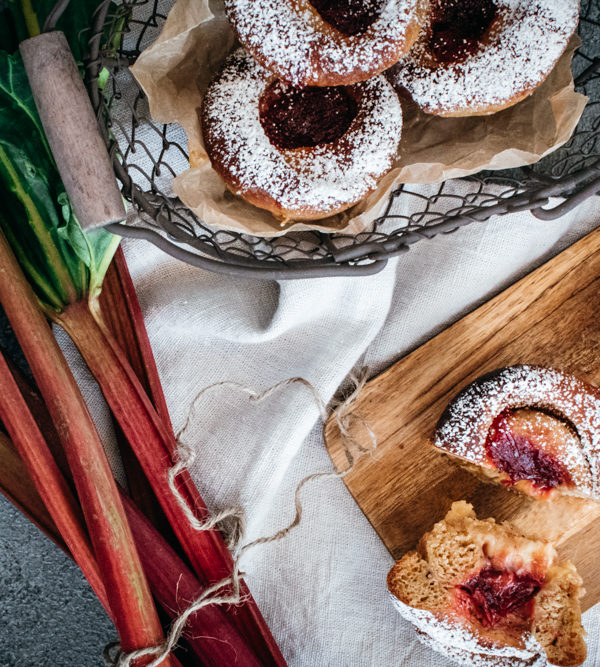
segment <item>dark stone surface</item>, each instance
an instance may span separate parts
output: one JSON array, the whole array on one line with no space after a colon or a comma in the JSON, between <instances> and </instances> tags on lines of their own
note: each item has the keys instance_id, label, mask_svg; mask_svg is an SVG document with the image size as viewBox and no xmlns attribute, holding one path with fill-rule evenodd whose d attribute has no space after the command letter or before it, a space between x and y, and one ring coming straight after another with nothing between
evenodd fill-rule
<instances>
[{"instance_id":1,"label":"dark stone surface","mask_svg":"<svg viewBox=\"0 0 600 667\"><path fill-rule=\"evenodd\" d=\"M115 630L81 573L71 560L4 498L0 495L0 667L101 667L104 663L102 656L105 645L116 638Z\"/></svg>"}]
</instances>

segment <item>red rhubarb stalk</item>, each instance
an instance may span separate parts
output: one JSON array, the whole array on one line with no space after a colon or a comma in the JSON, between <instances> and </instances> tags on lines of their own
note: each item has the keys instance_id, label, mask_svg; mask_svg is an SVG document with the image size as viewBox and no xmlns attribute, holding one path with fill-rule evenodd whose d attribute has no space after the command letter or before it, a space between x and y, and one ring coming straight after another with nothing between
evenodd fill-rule
<instances>
[{"instance_id":1,"label":"red rhubarb stalk","mask_svg":"<svg viewBox=\"0 0 600 667\"><path fill-rule=\"evenodd\" d=\"M11 324L62 442L76 487L119 636L122 648L126 653L163 642L163 633L124 512L114 480L99 437L79 389L43 315L33 292L22 272L3 234L0 234L0 301ZM137 665L147 664L150 660L141 659ZM167 658L165 666L173 663Z\"/></svg>"},{"instance_id":2,"label":"red rhubarb stalk","mask_svg":"<svg viewBox=\"0 0 600 667\"><path fill-rule=\"evenodd\" d=\"M135 541L154 596L163 609L174 619L202 593L202 587L195 576L129 498L123 493L122 498ZM194 664L200 664L206 667L220 667L227 665L238 667L261 667L260 663L247 648L242 638L233 631L223 610L215 605L200 610L190 617L184 634L189 648L195 656ZM0 491L35 523L72 558L71 554L33 485L28 471L12 443L4 434L0 433Z\"/></svg>"},{"instance_id":3,"label":"red rhubarb stalk","mask_svg":"<svg viewBox=\"0 0 600 667\"><path fill-rule=\"evenodd\" d=\"M123 492L122 498L140 557L153 594L160 605L173 619L201 594L204 588L162 536L148 521L141 511ZM212 604L193 615L186 626L185 637L192 637L190 647L203 664L217 665L234 664L238 667L256 667L260 665L245 638L231 623L231 618L222 607ZM12 367L12 374L28 405L35 407L36 420L53 455L56 448L53 443L56 438L55 430L45 405L30 382L17 367ZM3 482L1 466L3 462L0 455L0 483ZM69 478L70 474L67 468L63 476Z\"/></svg>"},{"instance_id":4,"label":"red rhubarb stalk","mask_svg":"<svg viewBox=\"0 0 600 667\"><path fill-rule=\"evenodd\" d=\"M198 579L205 584L213 584L231 575L233 567L232 557L219 532L215 530L198 531L193 528L168 484L167 474L175 459L177 447L172 429L157 412L124 354L104 324L100 314L87 303L77 302L67 306L56 318L74 341L96 379L110 407L140 463ZM233 620L251 643L264 665L286 665L285 661L246 585L242 581L242 595L244 602L234 613ZM176 488L200 520L209 516L206 507L187 469L178 476ZM139 311L137 341L144 351L145 368L152 381L153 393L161 392L156 401L166 409L155 364L147 361L152 355L145 328L140 334L140 326L144 324ZM135 296L132 284L126 287L130 295Z\"/></svg>"},{"instance_id":5,"label":"red rhubarb stalk","mask_svg":"<svg viewBox=\"0 0 600 667\"><path fill-rule=\"evenodd\" d=\"M25 375L21 369L11 360L10 356L5 356L5 361L7 364L20 393L36 423L39 427L55 462L64 478L70 480L70 473L67 460L59 438L43 401L36 389L31 379ZM70 481L70 487L73 492L74 488Z\"/></svg>"},{"instance_id":6,"label":"red rhubarb stalk","mask_svg":"<svg viewBox=\"0 0 600 667\"><path fill-rule=\"evenodd\" d=\"M61 535L48 512L29 475L29 471L20 457L14 443L0 431L0 492L18 509L29 519L67 555L73 557L63 540ZM180 667L179 662L175 660L172 667ZM174 587L177 582L173 582Z\"/></svg>"},{"instance_id":7,"label":"red rhubarb stalk","mask_svg":"<svg viewBox=\"0 0 600 667\"><path fill-rule=\"evenodd\" d=\"M126 356L133 370L164 420L169 423L168 412L161 389L158 393L159 401L154 400L155 389L154 382L160 384L149 343L146 335L146 341L140 341L140 332L146 333L140 308L135 293L126 289L123 280L123 271L131 282L122 249L119 247L105 275L99 301L104 321L118 344ZM168 542L177 548L177 541L170 526L137 458L116 419L114 421L116 438L127 479L128 493L135 503L159 530ZM141 319L142 329L138 328ZM133 294L134 302L130 299Z\"/></svg>"},{"instance_id":8,"label":"red rhubarb stalk","mask_svg":"<svg viewBox=\"0 0 600 667\"><path fill-rule=\"evenodd\" d=\"M201 594L204 588L192 572L131 501L124 496L125 509L153 592L159 604L175 618L189 607ZM228 665L239 667L260 667L264 664L248 648L244 639L231 624L229 619L223 608L215 605L208 605L190 617L184 636L189 640L196 655L202 659L202 664L208 667L221 667Z\"/></svg>"},{"instance_id":9,"label":"red rhubarb stalk","mask_svg":"<svg viewBox=\"0 0 600 667\"><path fill-rule=\"evenodd\" d=\"M6 435L0 431L0 492L62 550L68 555L71 555L66 545L35 488L22 461L12 443Z\"/></svg>"},{"instance_id":10,"label":"red rhubarb stalk","mask_svg":"<svg viewBox=\"0 0 600 667\"><path fill-rule=\"evenodd\" d=\"M103 322L107 325L119 346L125 354L132 368L152 402L158 414L168 428L172 431L170 416L150 343L141 308L122 248L119 247L107 272L100 297L100 308Z\"/></svg>"},{"instance_id":11,"label":"red rhubarb stalk","mask_svg":"<svg viewBox=\"0 0 600 667\"><path fill-rule=\"evenodd\" d=\"M39 494L70 552L84 574L95 593L110 617L110 607L102 579L84 528L80 508L68 485L62 476L54 459L14 380L2 354L0 352L0 418L23 460Z\"/></svg>"}]
</instances>

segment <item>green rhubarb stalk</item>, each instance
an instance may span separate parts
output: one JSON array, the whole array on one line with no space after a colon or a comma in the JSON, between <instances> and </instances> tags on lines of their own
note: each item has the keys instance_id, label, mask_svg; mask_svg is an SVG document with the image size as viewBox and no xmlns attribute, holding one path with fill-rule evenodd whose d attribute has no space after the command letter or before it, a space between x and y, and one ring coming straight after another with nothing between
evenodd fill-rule
<instances>
[{"instance_id":1,"label":"green rhubarb stalk","mask_svg":"<svg viewBox=\"0 0 600 667\"><path fill-rule=\"evenodd\" d=\"M1 0L0 5L0 48L13 52L18 48L18 43L29 37L34 37L40 33L46 19L56 4L56 0ZM93 22L93 16L99 5L98 0L72 0L58 21L56 28L64 32L77 62L81 62L87 51L87 43L91 35L90 28ZM129 11L127 6L120 5L111 7L111 15L119 11ZM123 33L120 29L119 35Z\"/></svg>"},{"instance_id":2,"label":"green rhubarb stalk","mask_svg":"<svg viewBox=\"0 0 600 667\"><path fill-rule=\"evenodd\" d=\"M40 26L37 15L32 6L31 0L21 0L22 8L28 31L31 36L37 36L40 32Z\"/></svg>"}]
</instances>

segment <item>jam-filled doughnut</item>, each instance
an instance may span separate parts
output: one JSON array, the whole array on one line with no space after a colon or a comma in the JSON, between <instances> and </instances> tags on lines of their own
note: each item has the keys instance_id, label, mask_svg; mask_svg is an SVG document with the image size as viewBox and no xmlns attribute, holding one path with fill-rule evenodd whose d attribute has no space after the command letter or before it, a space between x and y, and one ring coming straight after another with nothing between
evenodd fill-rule
<instances>
[{"instance_id":1,"label":"jam-filled doughnut","mask_svg":"<svg viewBox=\"0 0 600 667\"><path fill-rule=\"evenodd\" d=\"M584 662L587 652L581 620L580 599L584 592L581 578L571 562L561 560L550 543L528 539L507 524L499 525L492 519L478 520L470 503L454 502L447 516L422 537L416 549L403 556L388 573L388 587L397 610L414 625L420 640L428 646L461 664L496 667L545 667L549 665L579 665Z\"/></svg>"},{"instance_id":2,"label":"jam-filled doughnut","mask_svg":"<svg viewBox=\"0 0 600 667\"><path fill-rule=\"evenodd\" d=\"M388 75L394 85L409 95L424 112L442 116L462 116L491 114L514 105L529 95L543 82L565 50L578 24L579 0L431 0L423 31L409 53L392 68Z\"/></svg>"},{"instance_id":3,"label":"jam-filled doughnut","mask_svg":"<svg viewBox=\"0 0 600 667\"><path fill-rule=\"evenodd\" d=\"M390 169L398 147L402 125L402 114L399 100L393 88L383 76L350 86L326 88L294 88L282 82L255 62L244 50L239 49L228 58L222 70L208 88L201 110L201 122L206 150L213 166L231 190L256 206L270 211L279 218L295 220L314 220L343 211L359 201L376 187L378 180Z\"/></svg>"},{"instance_id":4,"label":"jam-filled doughnut","mask_svg":"<svg viewBox=\"0 0 600 667\"><path fill-rule=\"evenodd\" d=\"M470 470L489 481L503 484L530 495L545 497L558 493L600 499L600 391L574 376L549 368L521 365L500 369L480 378L468 386L448 405L437 426L433 445L456 459Z\"/></svg>"},{"instance_id":5,"label":"jam-filled doughnut","mask_svg":"<svg viewBox=\"0 0 600 667\"><path fill-rule=\"evenodd\" d=\"M351 84L365 80L387 69L409 50L419 33L423 17L420 0L225 0L227 14L242 44L261 65L275 73L279 78L296 86L330 86Z\"/></svg>"}]
</instances>

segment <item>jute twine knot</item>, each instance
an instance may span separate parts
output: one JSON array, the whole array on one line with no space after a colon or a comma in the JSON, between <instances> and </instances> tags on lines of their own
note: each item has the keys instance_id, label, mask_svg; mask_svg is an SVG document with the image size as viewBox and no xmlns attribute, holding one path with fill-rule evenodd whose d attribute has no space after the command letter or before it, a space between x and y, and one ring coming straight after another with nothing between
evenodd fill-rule
<instances>
[{"instance_id":1,"label":"jute twine knot","mask_svg":"<svg viewBox=\"0 0 600 667\"><path fill-rule=\"evenodd\" d=\"M333 401L329 409L314 386L304 378L294 377L278 383L263 392L257 392L252 388L236 382L226 381L216 383L203 388L194 398L185 423L176 436L178 447L177 460L168 473L168 481L170 489L192 527L198 531L218 529L222 532L233 555L234 561L231 575L207 588L173 621L165 641L160 645L141 649L125 654L121 652L118 643L107 645L104 654L105 662L111 667L131 667L140 658L154 658L146 667L158 667L177 645L191 616L209 605L238 605L244 602L241 592L241 582L243 575L240 569L241 558L249 550L261 545L277 542L285 538L301 521L303 508L299 495L304 486L315 479L342 478L350 472L361 455L374 452L377 443L375 434L364 419L353 413L352 409L368 378L368 369L364 368L356 375L351 375L352 391L347 397L338 401ZM312 473L300 481L294 492L295 516L289 524L272 535L258 538L244 545L246 527L245 512L241 507L225 508L204 519L199 519L177 488L176 478L195 463L196 451L182 440L194 420L196 407L203 395L212 390L225 387L245 393L252 402L260 403L278 391L292 385L300 385L309 390L319 411L321 420L325 423L330 414L334 413L341 437L341 441L348 464L344 470ZM369 443L366 447L351 434L352 423L361 423L368 437Z\"/></svg>"}]
</instances>

